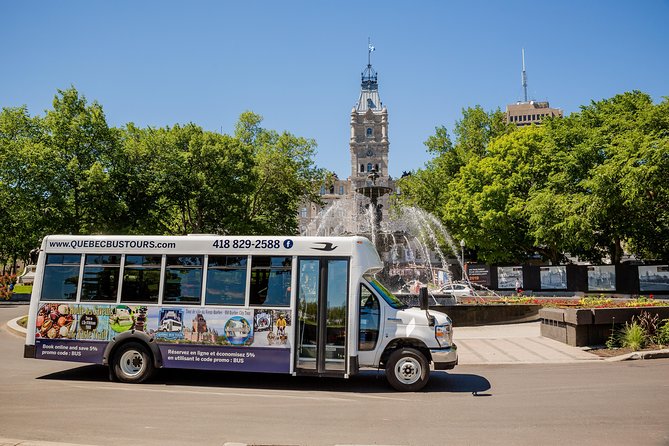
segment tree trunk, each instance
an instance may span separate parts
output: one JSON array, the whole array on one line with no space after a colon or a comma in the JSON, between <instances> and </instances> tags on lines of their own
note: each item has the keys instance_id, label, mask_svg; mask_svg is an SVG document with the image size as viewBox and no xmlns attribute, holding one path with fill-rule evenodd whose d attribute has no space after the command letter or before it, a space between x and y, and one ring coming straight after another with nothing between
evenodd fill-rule
<instances>
[{"instance_id":1,"label":"tree trunk","mask_svg":"<svg viewBox=\"0 0 669 446\"><path fill-rule=\"evenodd\" d=\"M622 250L620 237L616 236L614 240L614 244L610 247L611 263L615 265L620 264L622 259L623 250Z\"/></svg>"}]
</instances>

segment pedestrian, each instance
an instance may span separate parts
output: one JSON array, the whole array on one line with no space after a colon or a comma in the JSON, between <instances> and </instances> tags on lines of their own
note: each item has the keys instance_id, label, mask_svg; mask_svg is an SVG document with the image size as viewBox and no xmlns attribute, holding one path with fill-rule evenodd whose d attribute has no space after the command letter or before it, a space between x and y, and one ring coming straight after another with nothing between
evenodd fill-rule
<instances>
[{"instance_id":1,"label":"pedestrian","mask_svg":"<svg viewBox=\"0 0 669 446\"><path fill-rule=\"evenodd\" d=\"M518 295L522 294L522 290L523 292L519 278L516 278L515 282L515 286L516 292Z\"/></svg>"}]
</instances>

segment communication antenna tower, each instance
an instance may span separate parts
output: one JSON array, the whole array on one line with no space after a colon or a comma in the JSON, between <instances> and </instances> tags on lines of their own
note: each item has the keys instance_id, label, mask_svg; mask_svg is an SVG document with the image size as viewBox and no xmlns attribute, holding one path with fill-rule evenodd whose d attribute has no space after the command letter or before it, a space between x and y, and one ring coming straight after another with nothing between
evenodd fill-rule
<instances>
[{"instance_id":1,"label":"communication antenna tower","mask_svg":"<svg viewBox=\"0 0 669 446\"><path fill-rule=\"evenodd\" d=\"M522 50L522 71L521 80L524 93L524 102L528 102L527 89L527 77L525 68L524 47Z\"/></svg>"}]
</instances>

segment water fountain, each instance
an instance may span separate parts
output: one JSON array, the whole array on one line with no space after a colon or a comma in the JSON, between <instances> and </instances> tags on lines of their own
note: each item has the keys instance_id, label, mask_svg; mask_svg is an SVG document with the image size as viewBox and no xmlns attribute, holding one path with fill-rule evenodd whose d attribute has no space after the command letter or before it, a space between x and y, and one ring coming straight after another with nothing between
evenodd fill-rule
<instances>
[{"instance_id":1,"label":"water fountain","mask_svg":"<svg viewBox=\"0 0 669 446\"><path fill-rule=\"evenodd\" d=\"M390 289L399 294L412 294L417 291L410 286L416 283L427 284L432 291L453 278L451 267L456 274L463 270L458 254L458 248L449 233L437 218L425 211L416 207L396 206L385 222L383 218L382 206L378 199L392 192L392 188L377 184L378 174L375 168L369 172L367 184L357 188L352 196L338 199L326 207L310 225L305 235L362 235L370 239L377 249L385 265L384 269L379 275L379 279ZM439 297L433 295L435 302L441 302L451 297ZM451 258L442 250L445 245L453 255Z\"/></svg>"},{"instance_id":2,"label":"water fountain","mask_svg":"<svg viewBox=\"0 0 669 446\"><path fill-rule=\"evenodd\" d=\"M459 248L445 227L434 215L415 207L395 205L385 220L378 199L392 192L391 188L376 184L377 174L371 170L366 185L355 189L355 193L335 200L325 207L311 223L303 235L333 236L346 235L361 235L370 239L375 245L384 263L384 269L375 276L402 300L413 307L418 305L417 291L409 286L417 281L427 285L432 301L431 307L447 313L459 326L482 325L494 323L507 323L536 320L539 305L477 305L484 300L477 291L474 296L475 303L462 303L450 295L439 293L439 285L450 281L464 270L459 254ZM496 293L483 288L485 295ZM472 287L465 275L464 280Z\"/></svg>"}]
</instances>

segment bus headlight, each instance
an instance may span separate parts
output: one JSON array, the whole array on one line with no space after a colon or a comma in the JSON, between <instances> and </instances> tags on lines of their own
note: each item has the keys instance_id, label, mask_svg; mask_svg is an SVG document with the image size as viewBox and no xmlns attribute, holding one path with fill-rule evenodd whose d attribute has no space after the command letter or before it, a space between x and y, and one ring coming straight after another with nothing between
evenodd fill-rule
<instances>
[{"instance_id":1,"label":"bus headlight","mask_svg":"<svg viewBox=\"0 0 669 446\"><path fill-rule=\"evenodd\" d=\"M448 346L452 344L452 325L448 324L441 325L435 325L435 337L437 341L441 347Z\"/></svg>"}]
</instances>

